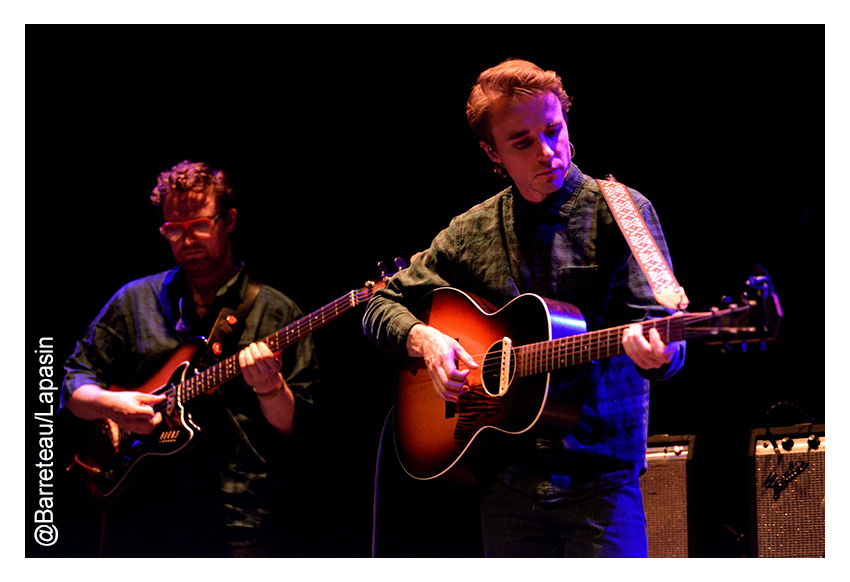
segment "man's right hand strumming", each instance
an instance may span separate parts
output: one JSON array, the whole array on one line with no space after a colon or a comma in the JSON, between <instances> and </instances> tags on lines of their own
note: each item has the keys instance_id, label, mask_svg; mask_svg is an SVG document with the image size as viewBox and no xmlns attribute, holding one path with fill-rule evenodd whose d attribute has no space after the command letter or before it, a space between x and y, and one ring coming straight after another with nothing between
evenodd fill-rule
<instances>
[{"instance_id":1,"label":"man's right hand strumming","mask_svg":"<svg viewBox=\"0 0 850 582\"><path fill-rule=\"evenodd\" d=\"M479 367L475 361L457 341L434 328L423 324L417 324L412 327L407 338L407 349L410 356L423 358L438 396L450 402L457 402L460 395L469 390L464 384L470 371ZM459 370L456 364L458 360L467 366L467 370Z\"/></svg>"},{"instance_id":2,"label":"man's right hand strumming","mask_svg":"<svg viewBox=\"0 0 850 582\"><path fill-rule=\"evenodd\" d=\"M150 434L162 420L162 414L154 411L153 406L165 400L165 395L153 395L140 392L128 391L109 391L92 384L81 386L74 391L68 401L67 406L74 415L85 420L110 419L123 429L132 432L140 434Z\"/></svg>"}]
</instances>

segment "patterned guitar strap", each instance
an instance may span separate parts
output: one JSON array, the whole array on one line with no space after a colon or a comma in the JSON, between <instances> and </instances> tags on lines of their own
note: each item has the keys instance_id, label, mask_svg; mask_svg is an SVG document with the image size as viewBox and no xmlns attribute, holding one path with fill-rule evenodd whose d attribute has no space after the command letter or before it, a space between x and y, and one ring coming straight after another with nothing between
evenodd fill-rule
<instances>
[{"instance_id":1,"label":"patterned guitar strap","mask_svg":"<svg viewBox=\"0 0 850 582\"><path fill-rule=\"evenodd\" d=\"M684 310L689 302L684 290L677 282L663 255L659 250L642 217L637 209L627 188L609 173L604 180L597 181L617 223L624 235L635 257L651 286L654 297L659 304L672 310Z\"/></svg>"}]
</instances>

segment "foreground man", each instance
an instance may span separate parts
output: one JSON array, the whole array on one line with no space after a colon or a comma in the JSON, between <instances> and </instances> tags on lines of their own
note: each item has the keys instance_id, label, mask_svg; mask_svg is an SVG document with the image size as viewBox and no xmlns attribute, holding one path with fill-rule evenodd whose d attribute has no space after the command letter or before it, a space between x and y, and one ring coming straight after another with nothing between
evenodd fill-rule
<instances>
[{"instance_id":1,"label":"foreground man","mask_svg":"<svg viewBox=\"0 0 850 582\"><path fill-rule=\"evenodd\" d=\"M560 440L537 438L533 431L513 437L513 446L502 452L500 468L482 481L482 530L487 557L647 557L647 543L644 514L638 478L644 467L648 424L649 380L666 380L682 367L686 348L681 341L665 345L654 329L644 338L640 320L670 314L655 301L650 287L611 214L597 183L573 165L567 123L570 102L557 75L526 61L511 60L482 72L467 101L467 117L487 156L513 185L451 221L432 243L371 300L364 318L364 330L384 351L401 359L423 358L436 391L446 402L456 402L468 389L466 377L480 366L457 340L422 322L410 311L424 295L435 288L449 286L472 293L500 308L524 292L571 303L580 309L590 330L629 324L621 339L626 354L596 363L573 383L553 374L550 390L554 395L566 389L585 395L576 426ZM656 214L646 197L631 189L632 197L665 258L670 257Z\"/></svg>"}]
</instances>

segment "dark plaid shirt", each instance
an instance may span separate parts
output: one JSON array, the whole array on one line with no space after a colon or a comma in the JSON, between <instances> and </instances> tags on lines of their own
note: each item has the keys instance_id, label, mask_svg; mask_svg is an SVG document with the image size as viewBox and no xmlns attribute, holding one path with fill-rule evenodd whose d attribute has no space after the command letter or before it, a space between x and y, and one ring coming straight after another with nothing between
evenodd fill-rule
<instances>
[{"instance_id":1,"label":"dark plaid shirt","mask_svg":"<svg viewBox=\"0 0 850 582\"><path fill-rule=\"evenodd\" d=\"M432 245L371 299L364 317L364 330L384 351L401 359L407 358L406 341L410 327L419 322L409 310L427 293L438 286L450 286L478 295L500 308L522 293L534 293L576 305L585 317L589 330L602 329L669 314L657 301L610 212L597 183L572 164L562 189L537 206L527 202L510 187L456 218L433 240ZM547 500L586 496L603 488L614 487L636 478L644 467L648 420L649 380L664 380L676 372L684 363L685 345L681 342L672 363L652 372L639 369L624 355L597 362L568 388L586 393L578 425L559 443L537 441L531 436L515 438L516 448L510 453L510 466L501 476L507 484ZM670 257L656 214L649 201L637 191L629 190L664 256ZM553 385L553 392L565 388Z\"/></svg>"}]
</instances>

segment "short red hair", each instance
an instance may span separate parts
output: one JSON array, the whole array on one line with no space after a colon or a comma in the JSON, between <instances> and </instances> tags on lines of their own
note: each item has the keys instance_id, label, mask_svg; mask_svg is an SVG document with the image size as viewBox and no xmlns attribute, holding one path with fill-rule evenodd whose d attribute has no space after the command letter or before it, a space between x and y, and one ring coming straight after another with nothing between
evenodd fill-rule
<instances>
[{"instance_id":1,"label":"short red hair","mask_svg":"<svg viewBox=\"0 0 850 582\"><path fill-rule=\"evenodd\" d=\"M479 139L488 145L493 146L489 115L494 101L500 98L518 99L551 91L558 99L561 104L565 121L572 101L563 88L561 78L553 71L547 71L528 61L516 59L509 59L496 66L483 71L479 76L468 98L466 111L469 124Z\"/></svg>"}]
</instances>

